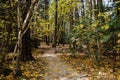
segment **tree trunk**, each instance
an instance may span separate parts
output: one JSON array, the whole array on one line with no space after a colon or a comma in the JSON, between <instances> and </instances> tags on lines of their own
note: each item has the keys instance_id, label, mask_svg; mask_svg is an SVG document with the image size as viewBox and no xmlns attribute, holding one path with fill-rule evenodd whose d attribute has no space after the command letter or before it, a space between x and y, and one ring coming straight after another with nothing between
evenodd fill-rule
<instances>
[{"instance_id":1,"label":"tree trunk","mask_svg":"<svg viewBox=\"0 0 120 80\"><path fill-rule=\"evenodd\" d=\"M32 6L30 6L27 8L25 9L28 9L26 13L26 16L25 17L23 16L22 15L23 21L22 25L20 25L20 0L18 0L17 14L17 18L18 22L17 20L18 24L18 40L15 46L13 54L14 52L15 54L18 47L18 53L16 61L16 66L14 70L14 74L15 78L20 75L23 75L21 74L20 65L20 60L29 60L34 59L32 56L31 51L30 38L30 34L29 36L30 32L29 23L30 23L32 19L33 14L32 10L33 12L35 4L36 1L33 1L31 5ZM24 10L23 13L25 13ZM30 2L31 4L31 1Z\"/></svg>"},{"instance_id":2,"label":"tree trunk","mask_svg":"<svg viewBox=\"0 0 120 80\"><path fill-rule=\"evenodd\" d=\"M20 0L18 0L17 13L17 23L19 31L18 32L18 53L16 63L15 69L13 70L14 72L14 76L16 79L16 76L19 76L20 68L20 56L22 52L22 28L20 24Z\"/></svg>"},{"instance_id":3,"label":"tree trunk","mask_svg":"<svg viewBox=\"0 0 120 80\"><path fill-rule=\"evenodd\" d=\"M81 16L83 18L85 14L84 2L84 0L81 0L82 5Z\"/></svg>"},{"instance_id":4,"label":"tree trunk","mask_svg":"<svg viewBox=\"0 0 120 80\"><path fill-rule=\"evenodd\" d=\"M60 23L62 31L60 33L60 40L59 40L62 45L64 46L65 42L65 28L64 21L64 17L62 15L60 21L62 23Z\"/></svg>"},{"instance_id":5,"label":"tree trunk","mask_svg":"<svg viewBox=\"0 0 120 80\"><path fill-rule=\"evenodd\" d=\"M70 22L69 26L70 24L69 29L70 33L72 33L74 21L73 18L73 7L70 7L70 11L69 18L69 24ZM71 40L70 40L70 41L69 44L70 49L72 47L72 43ZM70 38L68 39L72 39L71 38L71 34L69 37Z\"/></svg>"},{"instance_id":6,"label":"tree trunk","mask_svg":"<svg viewBox=\"0 0 120 80\"><path fill-rule=\"evenodd\" d=\"M96 10L95 12L96 6L96 0L93 0L93 6L92 4L93 10L93 19L95 22L96 18Z\"/></svg>"},{"instance_id":7,"label":"tree trunk","mask_svg":"<svg viewBox=\"0 0 120 80\"><path fill-rule=\"evenodd\" d=\"M57 13L58 4L58 0L56 0L55 11L55 27L54 34L52 47L56 47L57 41L57 27L58 19L57 21L58 17L58 11Z\"/></svg>"},{"instance_id":8,"label":"tree trunk","mask_svg":"<svg viewBox=\"0 0 120 80\"><path fill-rule=\"evenodd\" d=\"M30 32L30 27L24 35L23 34L22 43L23 44L22 49L21 60L34 60L34 59L31 52L31 45Z\"/></svg>"},{"instance_id":9,"label":"tree trunk","mask_svg":"<svg viewBox=\"0 0 120 80\"><path fill-rule=\"evenodd\" d=\"M47 12L49 7L48 7L49 5L49 1L47 0L45 0L45 20L48 21L48 12ZM46 41L45 39L47 45L49 45L50 41L50 39L49 35L46 35L45 37ZM46 26L49 30L49 25L47 24L46 25Z\"/></svg>"},{"instance_id":10,"label":"tree trunk","mask_svg":"<svg viewBox=\"0 0 120 80\"><path fill-rule=\"evenodd\" d=\"M34 59L31 52L31 44L30 31L30 27L23 36L22 41L22 46L23 44L22 49L21 60L24 60L22 61L27 60L34 60ZM26 16L31 4L31 0L25 0L23 1L24 3L22 4L25 4L23 8L23 9L22 13L23 11L22 16L23 22L25 20ZM29 23L29 20L26 26L27 27Z\"/></svg>"},{"instance_id":11,"label":"tree trunk","mask_svg":"<svg viewBox=\"0 0 120 80\"><path fill-rule=\"evenodd\" d=\"M79 20L79 11L77 7L75 9L75 23L78 24Z\"/></svg>"},{"instance_id":12,"label":"tree trunk","mask_svg":"<svg viewBox=\"0 0 120 80\"><path fill-rule=\"evenodd\" d=\"M74 22L73 17L73 8L71 6L70 11L69 17L70 25L70 32L72 32Z\"/></svg>"}]
</instances>

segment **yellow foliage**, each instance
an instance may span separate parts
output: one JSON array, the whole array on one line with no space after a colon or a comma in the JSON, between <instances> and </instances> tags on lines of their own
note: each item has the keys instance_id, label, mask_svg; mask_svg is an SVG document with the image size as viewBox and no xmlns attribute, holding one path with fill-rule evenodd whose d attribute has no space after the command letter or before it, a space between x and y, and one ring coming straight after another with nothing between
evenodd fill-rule
<instances>
[{"instance_id":1,"label":"yellow foliage","mask_svg":"<svg viewBox=\"0 0 120 80\"><path fill-rule=\"evenodd\" d=\"M118 9L120 12L120 7Z\"/></svg>"},{"instance_id":2,"label":"yellow foliage","mask_svg":"<svg viewBox=\"0 0 120 80\"><path fill-rule=\"evenodd\" d=\"M36 72L35 74L34 72L34 77L38 77L39 75L40 74Z\"/></svg>"},{"instance_id":3,"label":"yellow foliage","mask_svg":"<svg viewBox=\"0 0 120 80\"><path fill-rule=\"evenodd\" d=\"M24 73L23 71L23 75L28 77L29 75L30 77L30 72L29 71L25 71Z\"/></svg>"},{"instance_id":4,"label":"yellow foliage","mask_svg":"<svg viewBox=\"0 0 120 80\"><path fill-rule=\"evenodd\" d=\"M83 24L80 24L79 28L81 29L85 26Z\"/></svg>"},{"instance_id":5,"label":"yellow foliage","mask_svg":"<svg viewBox=\"0 0 120 80\"><path fill-rule=\"evenodd\" d=\"M120 44L120 40L118 40L117 43Z\"/></svg>"},{"instance_id":6,"label":"yellow foliage","mask_svg":"<svg viewBox=\"0 0 120 80\"><path fill-rule=\"evenodd\" d=\"M98 17L103 16L103 15L104 14L100 13L99 12Z\"/></svg>"},{"instance_id":7,"label":"yellow foliage","mask_svg":"<svg viewBox=\"0 0 120 80\"><path fill-rule=\"evenodd\" d=\"M98 24L94 23L90 26L92 27L96 27L97 25Z\"/></svg>"},{"instance_id":8,"label":"yellow foliage","mask_svg":"<svg viewBox=\"0 0 120 80\"><path fill-rule=\"evenodd\" d=\"M31 25L30 28L31 29L34 27Z\"/></svg>"},{"instance_id":9,"label":"yellow foliage","mask_svg":"<svg viewBox=\"0 0 120 80\"><path fill-rule=\"evenodd\" d=\"M105 30L109 29L109 25L104 25L100 28Z\"/></svg>"},{"instance_id":10,"label":"yellow foliage","mask_svg":"<svg viewBox=\"0 0 120 80\"><path fill-rule=\"evenodd\" d=\"M120 33L118 33L118 37L120 37Z\"/></svg>"},{"instance_id":11,"label":"yellow foliage","mask_svg":"<svg viewBox=\"0 0 120 80\"><path fill-rule=\"evenodd\" d=\"M98 19L96 22L91 24L92 29L93 28L97 27L97 26L99 23Z\"/></svg>"},{"instance_id":12,"label":"yellow foliage","mask_svg":"<svg viewBox=\"0 0 120 80\"><path fill-rule=\"evenodd\" d=\"M81 25L77 26L77 30L79 33L80 29L83 29L84 25L83 24L79 24Z\"/></svg>"},{"instance_id":13,"label":"yellow foliage","mask_svg":"<svg viewBox=\"0 0 120 80\"><path fill-rule=\"evenodd\" d=\"M6 80L14 80L14 79L13 75L8 75L7 77L6 75Z\"/></svg>"},{"instance_id":14,"label":"yellow foliage","mask_svg":"<svg viewBox=\"0 0 120 80\"><path fill-rule=\"evenodd\" d=\"M108 16L110 16L110 12L105 12L104 19L105 17L105 21L110 21L110 17Z\"/></svg>"},{"instance_id":15,"label":"yellow foliage","mask_svg":"<svg viewBox=\"0 0 120 80\"><path fill-rule=\"evenodd\" d=\"M38 27L36 31L39 32L40 30L39 31Z\"/></svg>"},{"instance_id":16,"label":"yellow foliage","mask_svg":"<svg viewBox=\"0 0 120 80\"><path fill-rule=\"evenodd\" d=\"M118 75L118 80L120 80L120 72Z\"/></svg>"},{"instance_id":17,"label":"yellow foliage","mask_svg":"<svg viewBox=\"0 0 120 80\"><path fill-rule=\"evenodd\" d=\"M4 75L0 75L0 80L4 77Z\"/></svg>"}]
</instances>

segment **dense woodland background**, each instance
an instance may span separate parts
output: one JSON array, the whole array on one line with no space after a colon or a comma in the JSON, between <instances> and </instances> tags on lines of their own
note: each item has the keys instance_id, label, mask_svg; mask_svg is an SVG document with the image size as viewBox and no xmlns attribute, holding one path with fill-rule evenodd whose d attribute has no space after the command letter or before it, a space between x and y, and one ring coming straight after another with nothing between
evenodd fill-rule
<instances>
[{"instance_id":1,"label":"dense woodland background","mask_svg":"<svg viewBox=\"0 0 120 80\"><path fill-rule=\"evenodd\" d=\"M69 44L69 48L70 52L74 54L78 52L79 54L83 53L83 54L87 55L87 57L92 59L97 62L95 63L98 65L102 64L102 62L103 58L107 58L113 65L112 67L113 73L118 71L120 68L120 35L120 0L0 0L0 69L1 67L0 75L3 74L4 69L9 69L4 66L8 60L7 58L6 58L8 54L12 54L12 58L9 58L16 63L13 64L15 65L12 71L15 76L17 76L21 74L20 65L21 61L24 61L35 60L35 59L32 55L33 48L37 48L44 42L48 45L54 47L52 48L56 48L56 46Z\"/></svg>"}]
</instances>

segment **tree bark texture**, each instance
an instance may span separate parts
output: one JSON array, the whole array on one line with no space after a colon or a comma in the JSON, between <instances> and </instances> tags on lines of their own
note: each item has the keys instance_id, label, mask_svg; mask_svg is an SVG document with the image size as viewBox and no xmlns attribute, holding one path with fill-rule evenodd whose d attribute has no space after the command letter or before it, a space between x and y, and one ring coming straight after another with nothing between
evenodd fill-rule
<instances>
[{"instance_id":1,"label":"tree bark texture","mask_svg":"<svg viewBox=\"0 0 120 80\"><path fill-rule=\"evenodd\" d=\"M22 41L22 46L23 44L22 49L21 60L24 60L22 61L27 60L33 60L34 59L31 52L31 43L30 32L30 28L28 28L28 29L24 35L23 34ZM24 4L25 4L22 8L23 12L22 10L23 14L22 12L22 17L23 21L24 21L26 17L29 10L31 4L31 0L24 0L23 3ZM26 28L28 26L29 22L29 20L26 25L27 26L23 26ZM22 6L22 5L21 4L21 6ZM23 28L23 30L24 30L24 29Z\"/></svg>"}]
</instances>

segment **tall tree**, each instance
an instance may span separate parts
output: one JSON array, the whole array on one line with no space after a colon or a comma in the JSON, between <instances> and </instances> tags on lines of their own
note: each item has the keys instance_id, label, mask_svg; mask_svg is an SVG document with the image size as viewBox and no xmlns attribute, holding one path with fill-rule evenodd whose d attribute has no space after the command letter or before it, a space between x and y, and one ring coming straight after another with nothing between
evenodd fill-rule
<instances>
[{"instance_id":1,"label":"tall tree","mask_svg":"<svg viewBox=\"0 0 120 80\"><path fill-rule=\"evenodd\" d=\"M96 0L93 0L93 20L96 20Z\"/></svg>"},{"instance_id":2,"label":"tall tree","mask_svg":"<svg viewBox=\"0 0 120 80\"><path fill-rule=\"evenodd\" d=\"M48 14L49 2L49 0L44 0L45 4L44 2L45 6L45 11L44 12L46 24L48 21L48 16L49 18ZM46 44L49 45L50 41L50 36L48 35L45 36L46 40ZM49 30L49 25L47 23L45 27L47 27Z\"/></svg>"},{"instance_id":3,"label":"tall tree","mask_svg":"<svg viewBox=\"0 0 120 80\"><path fill-rule=\"evenodd\" d=\"M84 17L85 13L84 1L85 0L81 0L82 5L81 12L81 17Z\"/></svg>"},{"instance_id":4,"label":"tall tree","mask_svg":"<svg viewBox=\"0 0 120 80\"><path fill-rule=\"evenodd\" d=\"M73 7L70 7L70 12L69 16L70 28L70 32L72 32L74 22L73 17Z\"/></svg>"},{"instance_id":5,"label":"tall tree","mask_svg":"<svg viewBox=\"0 0 120 80\"><path fill-rule=\"evenodd\" d=\"M14 75L15 77L19 75L20 71L20 56L22 53L22 26L20 24L20 0L18 0L17 4L18 2L17 11L17 23L19 31L18 32L18 45L17 43L18 49L18 53L16 63L15 69L16 68L15 70L14 68Z\"/></svg>"},{"instance_id":6,"label":"tall tree","mask_svg":"<svg viewBox=\"0 0 120 80\"><path fill-rule=\"evenodd\" d=\"M18 5L17 9L18 7L17 12L18 26L18 31L19 29L18 34L18 40L16 45L18 45L18 53L16 62L16 66L14 70L14 75L16 76L20 75L20 60L30 60L34 59L32 56L31 51L31 47L28 47L28 42L23 44L23 41L25 41L23 40L28 41L26 40L27 38L30 39L30 35L27 35L28 34L30 30L29 25L32 19L33 13L34 8L36 1L32 1L32 4L30 1L30 6L26 8L28 8L28 9L26 13L26 17L24 19L23 17L23 22L20 26L21 21L20 20L20 0L18 0ZM23 52L24 49L22 48L27 48L27 50L30 50L30 53ZM16 46L14 52L15 54L16 51ZM22 47L25 46L26 46L27 44L27 47ZM26 33L26 37L25 36ZM24 39L23 38L25 38L25 39Z\"/></svg>"},{"instance_id":7,"label":"tall tree","mask_svg":"<svg viewBox=\"0 0 120 80\"><path fill-rule=\"evenodd\" d=\"M55 0L55 27L54 34L52 47L56 47L57 41L57 30L58 24L57 26L58 22L58 10L57 12L58 8L58 0Z\"/></svg>"},{"instance_id":8,"label":"tall tree","mask_svg":"<svg viewBox=\"0 0 120 80\"><path fill-rule=\"evenodd\" d=\"M33 60L34 59L31 52L31 44L30 31L30 27L23 36L22 39L22 46L23 44L22 49L21 60ZM21 5L22 9L21 8L22 12L22 20L24 21L26 17L31 4L31 0L23 0ZM28 20L26 27L28 26L29 22ZM24 5L23 6L23 4L24 4Z\"/></svg>"}]
</instances>

